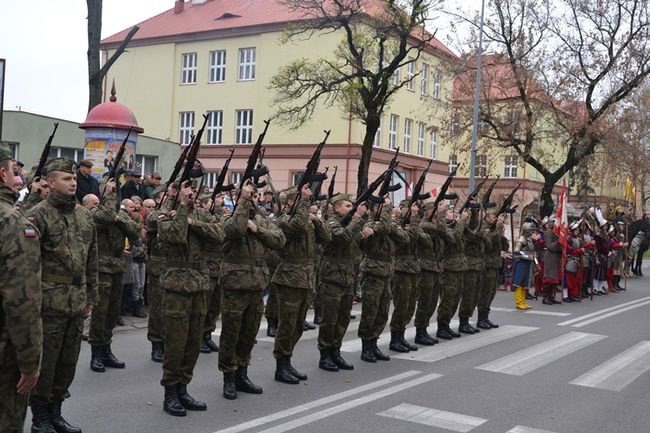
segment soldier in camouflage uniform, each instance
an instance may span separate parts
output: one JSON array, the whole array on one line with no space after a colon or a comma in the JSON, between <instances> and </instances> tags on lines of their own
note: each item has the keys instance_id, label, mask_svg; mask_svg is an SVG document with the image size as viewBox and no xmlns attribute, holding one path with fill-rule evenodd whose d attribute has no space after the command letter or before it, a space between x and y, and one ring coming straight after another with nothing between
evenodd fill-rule
<instances>
[{"instance_id":1,"label":"soldier in camouflage uniform","mask_svg":"<svg viewBox=\"0 0 650 433\"><path fill-rule=\"evenodd\" d=\"M503 226L501 222L497 224L496 208L492 208L487 211L484 220L483 233L485 240L485 269L478 296L477 304L478 316L477 327L481 329L490 329L500 327L489 319L490 306L496 294L498 275L502 264L501 251L507 251L509 247L507 239L503 235Z\"/></svg>"},{"instance_id":2,"label":"soldier in camouflage uniform","mask_svg":"<svg viewBox=\"0 0 650 433\"><path fill-rule=\"evenodd\" d=\"M278 318L277 291L274 283L269 280L268 285L269 291L265 308L265 315L267 322L267 336L275 338L277 334ZM268 250L266 258L267 266L269 270L269 274L272 276L279 265L281 260L278 252L274 250Z\"/></svg>"},{"instance_id":3,"label":"soldier in camouflage uniform","mask_svg":"<svg viewBox=\"0 0 650 433\"><path fill-rule=\"evenodd\" d=\"M464 248L467 265L467 270L464 274L463 287L459 308L459 332L467 334L474 334L480 332L478 328L472 326L469 322L469 318L472 316L477 303L477 298L485 268L484 257L485 239L481 231L478 210L472 209L469 223L466 227L464 234Z\"/></svg>"},{"instance_id":4,"label":"soldier in camouflage uniform","mask_svg":"<svg viewBox=\"0 0 650 433\"><path fill-rule=\"evenodd\" d=\"M248 183L243 188L237 207L232 216L224 221L225 241L223 247L224 256L222 265L223 271L220 283L223 290L223 318L220 338L219 369L224 375L223 396L228 399L236 399L237 391L255 394L262 394L262 388L252 383L248 377L247 372L264 308L263 291L269 280L268 269L264 261L267 249L281 249L285 242L285 235L272 222L259 215L251 198L253 187Z\"/></svg>"},{"instance_id":5,"label":"soldier in camouflage uniform","mask_svg":"<svg viewBox=\"0 0 650 433\"><path fill-rule=\"evenodd\" d=\"M277 221L277 225L284 232L286 239L285 247L280 251L281 261L272 279L277 288L279 324L273 353L277 363L275 375L275 380L283 383L298 384L300 380L307 380L307 376L297 371L291 364L291 357L295 346L302 334L307 310L309 297L314 288L315 281L314 262L316 251L316 243L330 242L331 236L328 227L324 225L316 215L310 214L310 199L312 195L309 185L305 185L300 193L301 197L296 206L295 215L286 214L281 216ZM297 196L298 192L294 189L287 196Z\"/></svg>"},{"instance_id":6,"label":"soldier in camouflage uniform","mask_svg":"<svg viewBox=\"0 0 650 433\"><path fill-rule=\"evenodd\" d=\"M219 242L223 239L223 231L220 224L213 218L208 219L205 214L198 213L194 208L194 192L192 186L185 184L180 187L177 209L158 215L158 238L163 249L167 254L166 269L161 278L161 285L165 292L164 319L164 335L165 351L161 384L165 389L163 410L174 416L186 416L186 410L204 411L208 408L205 403L196 400L187 393L187 386L193 377L193 370L199 355L208 305L209 288L209 278L203 254L208 239Z\"/></svg>"},{"instance_id":7,"label":"soldier in camouflage uniform","mask_svg":"<svg viewBox=\"0 0 650 433\"><path fill-rule=\"evenodd\" d=\"M45 166L50 191L46 199L28 211L28 220L34 224L41 234L43 349L42 364L40 378L30 397L33 418L32 433L51 432L53 425L57 432L77 433L82 430L70 425L61 415L62 401L69 396L68 389L73 380L80 349L84 316L88 316L97 302L98 260L95 226L90 211L78 204L75 197L76 179L73 161L66 158L55 158L48 161Z\"/></svg>"},{"instance_id":8,"label":"soldier in camouflage uniform","mask_svg":"<svg viewBox=\"0 0 650 433\"><path fill-rule=\"evenodd\" d=\"M125 267L124 257L125 241L126 237L133 243L140 235L140 226L132 220L129 214L123 209L117 210L117 198L115 181L111 179L102 186L103 192L99 206L95 207L92 211L97 233L99 262L98 287L99 301L92 311L89 334L89 342L92 350L90 365L91 370L97 372L105 372L105 367L118 368L124 368L126 364L116 358L111 349L111 342L115 325L120 313L122 304L123 282Z\"/></svg>"},{"instance_id":9,"label":"soldier in camouflage uniform","mask_svg":"<svg viewBox=\"0 0 650 433\"><path fill-rule=\"evenodd\" d=\"M392 281L392 291L394 307L390 323L391 335L390 350L404 353L418 350L417 346L413 345L406 341L404 336L406 327L413 317L418 291L418 277L421 269L419 258L419 243L431 244L431 240L422 230L419 225L418 207L416 203L411 204L411 200L405 200L400 203L401 216L398 221L402 222L408 211L409 205L411 209L410 223L406 225L405 230L408 239L407 243L396 243L395 260L395 270ZM403 230L400 225L395 230Z\"/></svg>"},{"instance_id":10,"label":"soldier in camouflage uniform","mask_svg":"<svg viewBox=\"0 0 650 433\"><path fill-rule=\"evenodd\" d=\"M321 259L319 291L322 308L322 318L319 329L318 344L320 355L319 367L327 371L352 370L353 366L347 362L341 357L340 348L349 324L354 290L356 250L353 246L359 242L361 237L361 231L365 223L363 217L367 209L364 205L359 206L350 223L344 228L339 221L354 207L348 194L339 194L331 199L334 213L329 215L326 224L330 229L332 240L323 247Z\"/></svg>"},{"instance_id":11,"label":"soldier in camouflage uniform","mask_svg":"<svg viewBox=\"0 0 650 433\"><path fill-rule=\"evenodd\" d=\"M41 267L38 231L13 209L17 197L11 187L13 183L13 175L11 169L11 151L8 145L0 142L0 268L4 270L0 275L0 431L8 433L22 433L27 403L28 394L38 381L42 346L41 291Z\"/></svg>"}]
</instances>

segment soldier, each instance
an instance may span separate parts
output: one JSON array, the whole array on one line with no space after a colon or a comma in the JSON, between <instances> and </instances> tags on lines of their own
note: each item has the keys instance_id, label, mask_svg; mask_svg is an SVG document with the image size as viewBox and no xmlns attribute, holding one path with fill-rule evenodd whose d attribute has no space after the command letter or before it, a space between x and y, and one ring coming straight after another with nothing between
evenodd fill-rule
<instances>
[{"instance_id":1,"label":"soldier","mask_svg":"<svg viewBox=\"0 0 650 433\"><path fill-rule=\"evenodd\" d=\"M464 234L464 249L467 262L467 271L464 273L463 286L459 308L459 332L467 334L474 334L480 332L478 328L474 327L469 323L469 319L473 314L477 301L478 292L485 265L484 262L484 244L485 240L481 232L481 228L477 209L472 209L469 223L466 228Z\"/></svg>"},{"instance_id":2,"label":"soldier","mask_svg":"<svg viewBox=\"0 0 650 433\"><path fill-rule=\"evenodd\" d=\"M53 428L58 432L79 433L81 429L70 425L61 415L62 402L69 394L68 389L73 380L80 349L84 316L90 315L98 300L97 286L98 276L98 259L95 228L91 212L76 202L76 179L73 161L66 158L52 158L45 165L49 193L46 200L38 204L28 212L28 218L41 233L42 284L43 355L40 378L30 397L30 404L33 416L32 433L51 432Z\"/></svg>"},{"instance_id":3,"label":"soldier","mask_svg":"<svg viewBox=\"0 0 650 433\"><path fill-rule=\"evenodd\" d=\"M354 207L348 194L339 194L331 199L334 213L329 215L326 223L331 232L332 240L324 246L321 258L319 294L322 306L322 318L319 329L318 344L320 355L319 367L327 371L352 370L354 366L347 362L341 357L340 348L349 324L354 290L356 250L351 246L358 243L364 223L363 217L367 209L364 205L360 205L350 223L344 228L339 221Z\"/></svg>"},{"instance_id":4,"label":"soldier","mask_svg":"<svg viewBox=\"0 0 650 433\"><path fill-rule=\"evenodd\" d=\"M485 268L479 291L477 302L478 318L476 327L485 330L500 327L489 319L490 306L496 293L497 287L498 274L502 264L501 251L508 251L508 241L503 235L502 216L497 222L496 208L492 208L487 210L484 220L483 234L485 238Z\"/></svg>"},{"instance_id":5,"label":"soldier","mask_svg":"<svg viewBox=\"0 0 650 433\"><path fill-rule=\"evenodd\" d=\"M133 221L122 205L118 211L116 185L113 179L109 179L102 187L103 191L99 205L92 210L93 217L97 233L98 244L98 292L99 296L97 305L93 309L90 322L89 341L91 348L90 369L95 372L105 372L105 367L116 368L120 369L125 368L125 363L116 358L111 349L111 342L114 328L121 311L125 265L124 257L125 239L132 243L140 236L140 226Z\"/></svg>"},{"instance_id":6,"label":"soldier","mask_svg":"<svg viewBox=\"0 0 650 433\"><path fill-rule=\"evenodd\" d=\"M545 249L543 257L544 266L543 283L544 298L542 303L548 305L559 304L560 302L555 300L555 293L559 284L561 284L560 277L561 272L562 248L559 238L559 236L552 230L556 216L551 216L548 221L547 229L543 232L543 236Z\"/></svg>"},{"instance_id":7,"label":"soldier","mask_svg":"<svg viewBox=\"0 0 650 433\"><path fill-rule=\"evenodd\" d=\"M316 215L309 212L312 193L307 183L300 192L300 200L295 207L296 211L294 215L284 214L277 221L278 227L284 232L286 239L285 247L280 251L281 261L272 279L277 291L279 323L273 353L277 363L275 380L283 383L298 384L300 380L307 380L307 376L297 371L291 364L291 357L295 346L303 332L309 296L315 285L314 261L316 252L316 243L330 242L331 236L329 230ZM286 195L295 198L299 192L295 189Z\"/></svg>"},{"instance_id":8,"label":"soldier","mask_svg":"<svg viewBox=\"0 0 650 433\"><path fill-rule=\"evenodd\" d=\"M163 361L163 375L161 383L165 390L163 410L173 416L186 416L186 410L206 411L208 406L204 403L196 400L187 393L187 386L193 377L193 370L199 355L208 303L209 291L209 278L203 254L208 239L219 242L223 240L223 231L220 224L214 219L208 219L194 209L195 192L189 182L180 186L177 209L158 215L158 238L167 254L166 269L161 278L161 284L164 291L164 333L165 353Z\"/></svg>"},{"instance_id":9,"label":"soldier","mask_svg":"<svg viewBox=\"0 0 650 433\"><path fill-rule=\"evenodd\" d=\"M22 433L29 392L33 389L38 380L42 346L41 291L41 272L40 249L38 231L13 208L17 197L9 185L12 181L11 162L11 151L7 143L0 143L0 261L3 271L0 280L0 431L10 433Z\"/></svg>"},{"instance_id":10,"label":"soldier","mask_svg":"<svg viewBox=\"0 0 650 433\"><path fill-rule=\"evenodd\" d=\"M237 391L254 394L262 394L262 388L252 383L248 377L247 371L264 308L263 291L268 282L268 269L265 263L265 254L268 249L281 249L285 242L285 235L272 222L259 215L251 196L254 187L248 183L243 187L237 208L231 217L224 221L225 241L223 247L224 256L222 266L223 270L220 284L223 290L223 318L220 338L219 369L224 374L223 396L228 399L236 399Z\"/></svg>"}]
</instances>

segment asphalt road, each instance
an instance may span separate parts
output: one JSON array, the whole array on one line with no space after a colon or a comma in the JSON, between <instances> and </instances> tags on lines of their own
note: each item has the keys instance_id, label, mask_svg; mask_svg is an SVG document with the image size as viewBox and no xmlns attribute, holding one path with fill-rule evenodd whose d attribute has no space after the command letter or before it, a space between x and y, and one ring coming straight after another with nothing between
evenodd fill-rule
<instances>
[{"instance_id":1,"label":"asphalt road","mask_svg":"<svg viewBox=\"0 0 650 433\"><path fill-rule=\"evenodd\" d=\"M359 359L360 345L356 335L358 319L352 321L343 349L343 356L355 365L355 371L331 373L318 369L317 331L307 331L297 346L293 362L298 369L308 374L309 380L299 385L286 385L273 381L272 339L266 338L264 319L248 374L252 380L265 389L262 396L241 394L234 402L221 397L222 377L217 368L217 354L201 355L189 391L197 398L207 402L208 412L190 412L186 418L174 418L162 412L161 366L150 361L146 330L135 327L117 334L112 349L127 365L126 370L109 370L101 375L89 370L90 347L84 342L71 397L64 404L64 414L73 424L81 426L86 433L162 433L307 432L311 433L368 432L577 433L650 433L650 373L650 334L648 324L650 309L650 277L630 279L627 292L564 305L547 306L531 300L534 310L526 313L514 310L511 293L498 292L490 319L502 325L499 329L486 331L397 357L395 353L390 362L366 363ZM380 344L388 345L388 338L382 337ZM29 414L25 431L29 431Z\"/></svg>"}]
</instances>

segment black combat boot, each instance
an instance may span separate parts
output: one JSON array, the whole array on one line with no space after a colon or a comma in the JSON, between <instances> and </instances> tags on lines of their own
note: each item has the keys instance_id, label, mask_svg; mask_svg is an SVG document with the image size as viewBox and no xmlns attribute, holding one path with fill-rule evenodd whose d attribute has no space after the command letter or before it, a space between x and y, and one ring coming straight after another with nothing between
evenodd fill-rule
<instances>
[{"instance_id":1,"label":"black combat boot","mask_svg":"<svg viewBox=\"0 0 650 433\"><path fill-rule=\"evenodd\" d=\"M479 333L480 331L480 329L479 329L471 324L472 323L468 323L470 327L471 327L474 332L475 333Z\"/></svg>"},{"instance_id":2,"label":"black combat boot","mask_svg":"<svg viewBox=\"0 0 650 433\"><path fill-rule=\"evenodd\" d=\"M459 332L467 334L473 334L475 333L473 329L469 324L469 318L465 317L461 317L460 316L459 321L460 319Z\"/></svg>"},{"instance_id":3,"label":"black combat boot","mask_svg":"<svg viewBox=\"0 0 650 433\"><path fill-rule=\"evenodd\" d=\"M115 368L117 369L121 369L125 368L125 363L117 359L112 352L110 343L103 346L103 356L102 360L105 367Z\"/></svg>"},{"instance_id":4,"label":"black combat boot","mask_svg":"<svg viewBox=\"0 0 650 433\"><path fill-rule=\"evenodd\" d=\"M277 319L267 317L267 325L268 323L267 330L267 336L270 337L274 338L277 334L277 329L278 323Z\"/></svg>"},{"instance_id":5,"label":"black combat boot","mask_svg":"<svg viewBox=\"0 0 650 433\"><path fill-rule=\"evenodd\" d=\"M314 330L317 328L313 324L305 320L303 324L303 330L306 331L310 330Z\"/></svg>"},{"instance_id":6,"label":"black combat boot","mask_svg":"<svg viewBox=\"0 0 650 433\"><path fill-rule=\"evenodd\" d=\"M206 341L205 337L201 339L200 349L200 353L204 354L208 354L213 352L212 351L208 345L207 346Z\"/></svg>"},{"instance_id":7,"label":"black combat boot","mask_svg":"<svg viewBox=\"0 0 650 433\"><path fill-rule=\"evenodd\" d=\"M236 390L242 392L252 394L263 394L263 389L259 386L255 385L247 376L247 367L240 367L235 374L235 382Z\"/></svg>"},{"instance_id":8,"label":"black combat boot","mask_svg":"<svg viewBox=\"0 0 650 433\"><path fill-rule=\"evenodd\" d=\"M446 331L454 338L460 338L461 336L461 334L454 331L448 326L450 325L446 325Z\"/></svg>"},{"instance_id":9,"label":"black combat boot","mask_svg":"<svg viewBox=\"0 0 650 433\"><path fill-rule=\"evenodd\" d=\"M416 335L414 341L417 344L423 345L430 346L434 345L435 343L432 336L429 335L425 327L420 327L416 328Z\"/></svg>"},{"instance_id":10,"label":"black combat boot","mask_svg":"<svg viewBox=\"0 0 650 433\"><path fill-rule=\"evenodd\" d=\"M287 357L288 361L288 371L295 377L299 380L301 381L305 381L309 378L308 377L307 375L298 371L292 366L290 357Z\"/></svg>"},{"instance_id":11,"label":"black combat boot","mask_svg":"<svg viewBox=\"0 0 650 433\"><path fill-rule=\"evenodd\" d=\"M224 372L223 375L224 376L223 393L224 398L231 400L237 399L237 393L236 384L235 373L229 372Z\"/></svg>"},{"instance_id":12,"label":"black combat boot","mask_svg":"<svg viewBox=\"0 0 650 433\"><path fill-rule=\"evenodd\" d=\"M165 392L164 397L163 410L169 414L173 416L181 417L186 416L186 410L181 403L178 396L177 385L164 386Z\"/></svg>"},{"instance_id":13,"label":"black combat boot","mask_svg":"<svg viewBox=\"0 0 650 433\"><path fill-rule=\"evenodd\" d=\"M484 312L478 312L478 317L476 327L482 329L487 330L491 329L491 327L487 322L487 314Z\"/></svg>"},{"instance_id":14,"label":"black combat boot","mask_svg":"<svg viewBox=\"0 0 650 433\"><path fill-rule=\"evenodd\" d=\"M298 384L300 383L299 379L292 375L289 369L290 368L289 357L281 357L276 359L276 363L275 380L283 383L292 384Z\"/></svg>"},{"instance_id":15,"label":"black combat boot","mask_svg":"<svg viewBox=\"0 0 650 433\"><path fill-rule=\"evenodd\" d=\"M400 333L400 340L403 346L407 348L410 351L417 351L418 349L418 347L409 343L405 338L405 330L401 330Z\"/></svg>"},{"instance_id":16,"label":"black combat boot","mask_svg":"<svg viewBox=\"0 0 650 433\"><path fill-rule=\"evenodd\" d=\"M333 362L331 351L329 348L320 350L320 355L319 368L327 371L334 372L339 372L339 367Z\"/></svg>"},{"instance_id":17,"label":"black combat boot","mask_svg":"<svg viewBox=\"0 0 650 433\"><path fill-rule=\"evenodd\" d=\"M95 372L105 372L105 367L103 361L103 357L104 351L103 346L97 345L91 345L91 352L90 369Z\"/></svg>"},{"instance_id":18,"label":"black combat boot","mask_svg":"<svg viewBox=\"0 0 650 433\"><path fill-rule=\"evenodd\" d=\"M205 344L209 347L212 352L219 352L219 348L217 344L212 338L212 333L207 333L209 334L205 335L204 340Z\"/></svg>"},{"instance_id":19,"label":"black combat boot","mask_svg":"<svg viewBox=\"0 0 650 433\"><path fill-rule=\"evenodd\" d=\"M489 319L489 312L486 312L485 315L485 322L492 328L499 328L499 325L493 322Z\"/></svg>"},{"instance_id":20,"label":"black combat boot","mask_svg":"<svg viewBox=\"0 0 650 433\"><path fill-rule=\"evenodd\" d=\"M322 316L320 313L316 312L315 311L314 319L313 321L314 325L320 325L322 321Z\"/></svg>"},{"instance_id":21,"label":"black combat boot","mask_svg":"<svg viewBox=\"0 0 650 433\"><path fill-rule=\"evenodd\" d=\"M436 337L442 339L447 340L451 340L453 337L449 331L450 331L449 327L443 322L439 320L438 322L438 326L436 334Z\"/></svg>"},{"instance_id":22,"label":"black combat boot","mask_svg":"<svg viewBox=\"0 0 650 433\"><path fill-rule=\"evenodd\" d=\"M163 342L152 341L151 344L152 345L151 356L152 361L156 362L161 363L163 362L164 354L164 349Z\"/></svg>"},{"instance_id":23,"label":"black combat boot","mask_svg":"<svg viewBox=\"0 0 650 433\"><path fill-rule=\"evenodd\" d=\"M142 306L140 301L139 300L137 301L132 301L132 303L131 312L132 316L139 318L147 318L147 314L143 312Z\"/></svg>"},{"instance_id":24,"label":"black combat boot","mask_svg":"<svg viewBox=\"0 0 650 433\"><path fill-rule=\"evenodd\" d=\"M353 370L354 366L346 361L346 360L342 358L340 351L340 348L332 348L331 351L332 359L334 362L339 368L339 369L346 370Z\"/></svg>"},{"instance_id":25,"label":"black combat boot","mask_svg":"<svg viewBox=\"0 0 650 433\"><path fill-rule=\"evenodd\" d=\"M373 339L372 341L371 339L372 349L373 353L376 359L380 361L387 361L391 360L389 355L382 352L378 347L377 343L378 339Z\"/></svg>"},{"instance_id":26,"label":"black combat boot","mask_svg":"<svg viewBox=\"0 0 650 433\"><path fill-rule=\"evenodd\" d=\"M391 340L389 346L389 350L398 352L403 353L408 353L409 351L408 347L404 346L404 345L401 340L401 338L400 331L391 331Z\"/></svg>"},{"instance_id":27,"label":"black combat boot","mask_svg":"<svg viewBox=\"0 0 650 433\"><path fill-rule=\"evenodd\" d=\"M70 425L62 416L61 410L62 402L60 401L56 401L48 404L48 409L52 426L57 433L82 433L81 428Z\"/></svg>"},{"instance_id":28,"label":"black combat boot","mask_svg":"<svg viewBox=\"0 0 650 433\"><path fill-rule=\"evenodd\" d=\"M32 422L31 433L56 433L51 423L50 419L50 415L47 406L43 405L39 406L32 406L31 409L33 417L32 418Z\"/></svg>"},{"instance_id":29,"label":"black combat boot","mask_svg":"<svg viewBox=\"0 0 650 433\"><path fill-rule=\"evenodd\" d=\"M362 339L362 346L361 359L364 361L373 363L377 362L377 360L374 354L371 340Z\"/></svg>"},{"instance_id":30,"label":"black combat boot","mask_svg":"<svg viewBox=\"0 0 650 433\"><path fill-rule=\"evenodd\" d=\"M177 384L177 391L178 399L183 407L187 410L196 411L207 411L207 405L206 403L195 400L192 396L188 394L187 389L187 385L183 384Z\"/></svg>"}]
</instances>

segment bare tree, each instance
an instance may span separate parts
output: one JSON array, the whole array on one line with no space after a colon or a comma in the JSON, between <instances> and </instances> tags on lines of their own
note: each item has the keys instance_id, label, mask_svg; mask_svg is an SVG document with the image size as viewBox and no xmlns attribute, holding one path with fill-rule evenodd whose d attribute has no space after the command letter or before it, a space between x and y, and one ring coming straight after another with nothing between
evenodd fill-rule
<instances>
[{"instance_id":1,"label":"bare tree","mask_svg":"<svg viewBox=\"0 0 650 433\"><path fill-rule=\"evenodd\" d=\"M302 15L305 19L286 30L285 39L308 39L322 33L341 33L342 40L333 53L327 53L324 57L312 59L298 59L284 66L271 80L270 88L275 91L274 103L278 106L277 115L285 122L296 128L309 121L319 103L329 107L337 104L366 125L358 174L358 194L364 191L367 185L372 146L384 110L398 90L414 79L418 75L395 79L396 71L406 65L418 61L423 50L432 48L434 35L424 30L433 11L442 0L333 0L329 1L313 0L281 0L293 11Z\"/></svg>"},{"instance_id":2,"label":"bare tree","mask_svg":"<svg viewBox=\"0 0 650 433\"><path fill-rule=\"evenodd\" d=\"M102 0L86 0L88 12L88 49L87 53L89 80L89 99L88 112L102 101L102 83L104 78L113 64L125 50L128 44L139 29L139 26L134 26L129 32L122 43L104 65L100 67L100 50L102 19Z\"/></svg>"}]
</instances>

